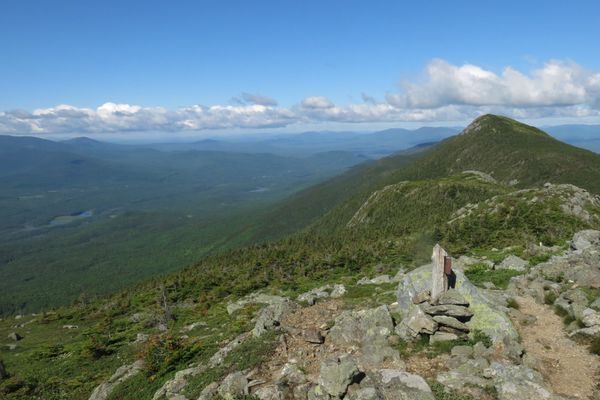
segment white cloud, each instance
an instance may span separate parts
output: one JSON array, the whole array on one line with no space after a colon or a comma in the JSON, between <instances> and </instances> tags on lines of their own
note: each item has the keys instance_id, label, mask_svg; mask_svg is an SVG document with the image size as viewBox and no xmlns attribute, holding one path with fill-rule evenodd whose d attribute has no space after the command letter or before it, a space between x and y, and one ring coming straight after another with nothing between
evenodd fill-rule
<instances>
[{"instance_id":1,"label":"white cloud","mask_svg":"<svg viewBox=\"0 0 600 400\"><path fill-rule=\"evenodd\" d=\"M334 104L325 96L310 96L312 97L307 97L303 99L301 104L303 108L310 109L324 109L333 108Z\"/></svg>"},{"instance_id":2,"label":"white cloud","mask_svg":"<svg viewBox=\"0 0 600 400\"><path fill-rule=\"evenodd\" d=\"M426 65L422 82L405 82L400 92L387 94L383 102L363 93L361 104L337 105L325 96L308 96L292 107L279 107L277 101L266 96L244 93L230 105L194 105L173 110L160 107L143 107L138 105L105 103L94 109L63 105L29 111L20 110L0 112L0 133L23 134L72 133L76 134L139 131L178 131L216 129L273 128L305 123L339 122L354 123L399 122L466 121L484 113L495 113L529 119L551 117L600 117L600 73L590 71L571 61L549 61L540 68L525 73L506 66L500 74L472 64L456 65L437 59Z\"/></svg>"}]
</instances>

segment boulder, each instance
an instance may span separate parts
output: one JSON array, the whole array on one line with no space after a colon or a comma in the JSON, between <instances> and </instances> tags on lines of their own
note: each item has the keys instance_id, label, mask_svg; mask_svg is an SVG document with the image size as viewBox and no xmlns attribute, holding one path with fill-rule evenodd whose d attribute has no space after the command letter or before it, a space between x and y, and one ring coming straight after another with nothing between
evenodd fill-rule
<instances>
[{"instance_id":1,"label":"boulder","mask_svg":"<svg viewBox=\"0 0 600 400\"><path fill-rule=\"evenodd\" d=\"M234 400L238 398L249 394L248 385L248 381L246 377L243 373L239 372L233 372L225 377L216 392L224 399L229 400Z\"/></svg>"},{"instance_id":2,"label":"boulder","mask_svg":"<svg viewBox=\"0 0 600 400\"><path fill-rule=\"evenodd\" d=\"M554 304L560 307L569 313L573 317L578 319L582 318L583 311L587 308L588 300L586 293L580 289L571 289L564 292L557 298Z\"/></svg>"},{"instance_id":3,"label":"boulder","mask_svg":"<svg viewBox=\"0 0 600 400\"><path fill-rule=\"evenodd\" d=\"M440 325L447 326L467 333L470 331L469 327L465 324L456 319L456 318L444 315L437 315L432 318L436 322Z\"/></svg>"},{"instance_id":4,"label":"boulder","mask_svg":"<svg viewBox=\"0 0 600 400\"><path fill-rule=\"evenodd\" d=\"M220 385L216 382L211 382L213 383L208 384L201 392L197 400L211 400L218 396L217 395L219 386Z\"/></svg>"},{"instance_id":5,"label":"boulder","mask_svg":"<svg viewBox=\"0 0 600 400\"><path fill-rule=\"evenodd\" d=\"M372 378L383 399L390 400L435 400L432 390L427 383L421 376L409 373L405 371L394 369L381 369L372 374Z\"/></svg>"},{"instance_id":6,"label":"boulder","mask_svg":"<svg viewBox=\"0 0 600 400\"><path fill-rule=\"evenodd\" d=\"M324 286L320 287L304 293L298 296L297 301L302 302L308 303L310 305L314 305L318 299L326 298L330 296L329 292L326 291L330 289L329 284Z\"/></svg>"},{"instance_id":7,"label":"boulder","mask_svg":"<svg viewBox=\"0 0 600 400\"><path fill-rule=\"evenodd\" d=\"M356 311L343 311L335 320L335 324L330 330L328 336L328 340L335 344L344 345L359 345L364 341L376 336L388 337L394 330L393 321L386 304L376 308Z\"/></svg>"},{"instance_id":8,"label":"boulder","mask_svg":"<svg viewBox=\"0 0 600 400\"><path fill-rule=\"evenodd\" d=\"M596 244L596 245L600 243L600 231L594 230L585 230L575 233L571 242L571 248L575 250L584 250L589 248Z\"/></svg>"},{"instance_id":9,"label":"boulder","mask_svg":"<svg viewBox=\"0 0 600 400\"><path fill-rule=\"evenodd\" d=\"M529 263L519 257L513 255L509 255L499 264L494 268L499 269L507 269L519 271L524 271L528 268Z\"/></svg>"},{"instance_id":10,"label":"boulder","mask_svg":"<svg viewBox=\"0 0 600 400\"><path fill-rule=\"evenodd\" d=\"M279 326L282 319L287 315L297 309L297 304L287 299L280 302L277 302L264 308L260 311L252 333L255 337L259 337L267 331Z\"/></svg>"},{"instance_id":11,"label":"boulder","mask_svg":"<svg viewBox=\"0 0 600 400\"><path fill-rule=\"evenodd\" d=\"M438 299L437 304L440 305L455 305L467 307L469 306L469 302L462 296L458 290L451 288L442 294Z\"/></svg>"},{"instance_id":12,"label":"boulder","mask_svg":"<svg viewBox=\"0 0 600 400\"><path fill-rule=\"evenodd\" d=\"M462 319L468 319L473 316L473 312L467 308L463 306L453 305L438 305L432 306L424 307L424 312L430 315L444 315Z\"/></svg>"},{"instance_id":13,"label":"boulder","mask_svg":"<svg viewBox=\"0 0 600 400\"><path fill-rule=\"evenodd\" d=\"M377 367L384 363L391 363L395 366L400 367L400 366L404 367L405 365L401 358L398 350L391 347L389 341L385 338L381 336L377 336L363 342L361 348L359 358L360 366L366 368L370 369L374 367Z\"/></svg>"},{"instance_id":14,"label":"boulder","mask_svg":"<svg viewBox=\"0 0 600 400\"><path fill-rule=\"evenodd\" d=\"M307 382L307 378L305 374L300 369L297 364L291 363L286 363L281 370L279 374L279 382L285 382L285 384L292 385L296 386Z\"/></svg>"},{"instance_id":15,"label":"boulder","mask_svg":"<svg viewBox=\"0 0 600 400\"><path fill-rule=\"evenodd\" d=\"M318 380L319 386L328 394L335 398L342 398L346 392L348 387L358 375L360 372L354 360L350 355L345 354L336 359L327 360L321 363L320 374Z\"/></svg>"},{"instance_id":16,"label":"boulder","mask_svg":"<svg viewBox=\"0 0 600 400\"><path fill-rule=\"evenodd\" d=\"M330 294L330 297L333 298L339 298L343 296L346 292L347 291L344 285L342 284L335 284Z\"/></svg>"},{"instance_id":17,"label":"boulder","mask_svg":"<svg viewBox=\"0 0 600 400\"><path fill-rule=\"evenodd\" d=\"M591 308L587 308L583 310L581 320L585 327L599 326L600 324L600 312L595 311Z\"/></svg>"},{"instance_id":18,"label":"boulder","mask_svg":"<svg viewBox=\"0 0 600 400\"><path fill-rule=\"evenodd\" d=\"M11 332L8 336L8 338L9 340L18 341L22 340L24 338L19 333L15 332Z\"/></svg>"},{"instance_id":19,"label":"boulder","mask_svg":"<svg viewBox=\"0 0 600 400\"><path fill-rule=\"evenodd\" d=\"M104 400L108 398L115 388L128 379L139 373L144 366L144 360L138 360L132 364L119 367L109 379L108 381L101 384L96 387L90 396L88 400Z\"/></svg>"},{"instance_id":20,"label":"boulder","mask_svg":"<svg viewBox=\"0 0 600 400\"><path fill-rule=\"evenodd\" d=\"M492 379L497 393L498 400L529 400L533 399L546 400L552 400L565 399L562 397L554 394L545 386L541 374L523 365L502 364L494 362L484 372L484 376L488 377L488 379Z\"/></svg>"}]
</instances>

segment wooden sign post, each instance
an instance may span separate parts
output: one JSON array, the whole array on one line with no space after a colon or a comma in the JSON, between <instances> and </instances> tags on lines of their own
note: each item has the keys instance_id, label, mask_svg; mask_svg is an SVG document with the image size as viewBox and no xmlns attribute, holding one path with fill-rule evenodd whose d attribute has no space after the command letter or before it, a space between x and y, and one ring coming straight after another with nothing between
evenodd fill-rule
<instances>
[{"instance_id":1,"label":"wooden sign post","mask_svg":"<svg viewBox=\"0 0 600 400\"><path fill-rule=\"evenodd\" d=\"M431 299L432 303L436 302L439 297L447 290L448 284L447 277L445 273L445 260L448 254L439 244L436 244L433 249L432 258L432 280Z\"/></svg>"}]
</instances>

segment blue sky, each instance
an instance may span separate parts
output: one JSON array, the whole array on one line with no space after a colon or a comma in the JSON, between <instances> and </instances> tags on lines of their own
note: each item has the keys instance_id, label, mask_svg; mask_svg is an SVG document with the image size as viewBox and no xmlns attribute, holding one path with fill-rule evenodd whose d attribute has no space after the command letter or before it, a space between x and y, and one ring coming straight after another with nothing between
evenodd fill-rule
<instances>
[{"instance_id":1,"label":"blue sky","mask_svg":"<svg viewBox=\"0 0 600 400\"><path fill-rule=\"evenodd\" d=\"M440 1L436 2L360 1L93 1L2 0L0 16L0 131L11 133L37 133L165 130L300 129L307 127L350 126L363 130L376 125L430 124L465 121L481 112L499 112L526 119L540 119L564 122L597 122L600 106L600 55L598 51L600 2L529 1L525 2ZM524 76L528 93L517 92ZM503 96L494 99L500 88L508 88ZM456 79L453 88L443 82ZM515 78L510 71L523 75Z\"/></svg>"}]
</instances>

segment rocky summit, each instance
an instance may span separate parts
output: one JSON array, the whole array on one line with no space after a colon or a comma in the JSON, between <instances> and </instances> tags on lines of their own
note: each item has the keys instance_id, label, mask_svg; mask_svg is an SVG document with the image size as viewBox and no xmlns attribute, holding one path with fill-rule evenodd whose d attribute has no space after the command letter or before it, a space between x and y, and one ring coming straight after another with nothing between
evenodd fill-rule
<instances>
[{"instance_id":1,"label":"rocky summit","mask_svg":"<svg viewBox=\"0 0 600 400\"><path fill-rule=\"evenodd\" d=\"M456 285L442 294L434 303L429 296L432 265L427 264L410 271L400 270L394 280L362 278L353 283L337 283L308 290L292 300L283 295L269 295L257 292L228 305L227 309L233 321L247 310L254 310L254 327L218 349L206 364L193 364L177 372L153 394L153 399L209 399L216 396L233 399L251 396L263 400L286 399L374 399L431 400L447 398L517 400L544 399L598 398L597 376L600 359L585 350L584 342L600 331L600 311L597 298L593 299L589 295L600 282L600 231L587 230L575 233L568 248L533 266L529 264L512 277L506 289L489 289L471 283L472 267L486 261L478 256L455 260ZM241 370L230 369L219 377L210 371L221 370L237 350L263 339L273 344L269 355L258 364ZM143 359L120 367L113 376L95 389L89 400L109 399L115 387L143 373ZM562 325L552 306L574 320L545 343L543 329L556 329L552 326L530 328L545 317ZM554 365L552 355L566 349L582 356L572 371ZM510 254L496 263L499 272L516 260L517 255ZM357 303L355 291L363 292L368 288L367 296ZM581 376L587 376L591 380L581 383Z\"/></svg>"}]
</instances>

